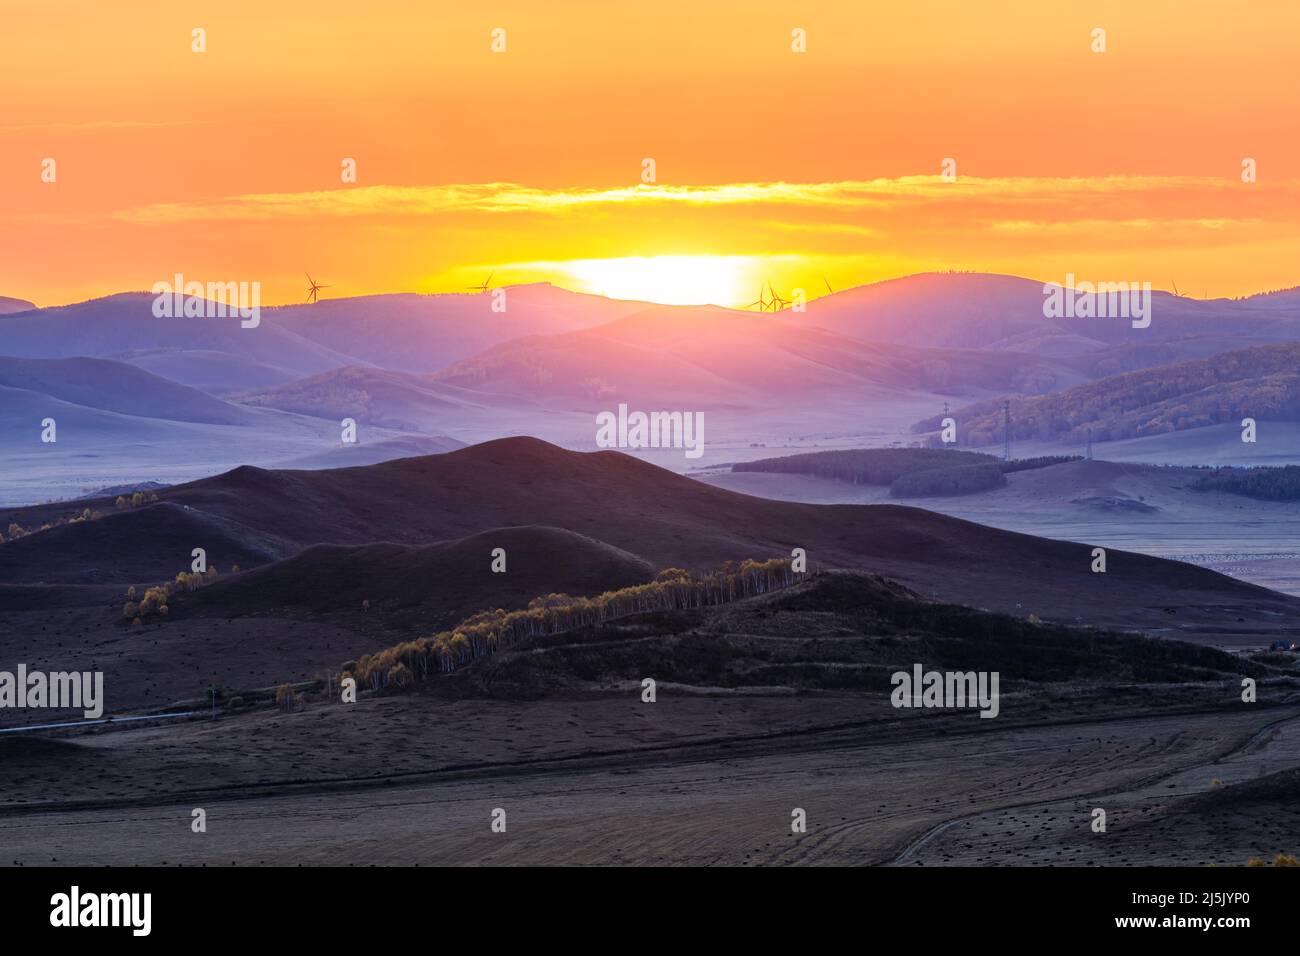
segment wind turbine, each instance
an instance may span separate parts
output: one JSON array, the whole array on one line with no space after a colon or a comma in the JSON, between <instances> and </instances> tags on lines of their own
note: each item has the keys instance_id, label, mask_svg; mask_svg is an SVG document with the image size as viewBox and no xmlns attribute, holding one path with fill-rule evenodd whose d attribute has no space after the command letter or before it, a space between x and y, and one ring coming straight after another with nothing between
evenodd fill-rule
<instances>
[{"instance_id":1,"label":"wind turbine","mask_svg":"<svg viewBox=\"0 0 1300 956\"><path fill-rule=\"evenodd\" d=\"M772 311L775 312L779 311L791 304L789 300L785 300L775 292L774 288L769 279L768 287L772 297Z\"/></svg>"},{"instance_id":2,"label":"wind turbine","mask_svg":"<svg viewBox=\"0 0 1300 956\"><path fill-rule=\"evenodd\" d=\"M493 270L484 282L479 285L468 287L469 290L477 292L481 294L486 294L489 290L491 281L495 273Z\"/></svg>"},{"instance_id":3,"label":"wind turbine","mask_svg":"<svg viewBox=\"0 0 1300 956\"><path fill-rule=\"evenodd\" d=\"M771 303L766 300L765 299L762 285L760 285L760 295L759 299L742 307L746 309L758 306L760 312L766 311Z\"/></svg>"},{"instance_id":4,"label":"wind turbine","mask_svg":"<svg viewBox=\"0 0 1300 956\"><path fill-rule=\"evenodd\" d=\"M309 281L310 286L307 293L308 297L307 299L308 303L316 303L318 300L318 294L321 289L330 288L327 286L319 284L307 273L305 273Z\"/></svg>"}]
</instances>

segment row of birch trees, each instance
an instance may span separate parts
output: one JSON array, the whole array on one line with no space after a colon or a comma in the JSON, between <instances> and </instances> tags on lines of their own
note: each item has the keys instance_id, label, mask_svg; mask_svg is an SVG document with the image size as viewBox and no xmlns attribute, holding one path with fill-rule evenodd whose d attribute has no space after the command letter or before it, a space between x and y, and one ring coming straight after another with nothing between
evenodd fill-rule
<instances>
[{"instance_id":1,"label":"row of birch trees","mask_svg":"<svg viewBox=\"0 0 1300 956\"><path fill-rule=\"evenodd\" d=\"M795 572L788 557L761 561L730 562L715 571L698 576L677 567L662 570L652 582L606 592L591 598L556 593L532 599L527 608L508 612L500 608L476 613L450 630L412 640L358 659L350 675L361 685L377 690L392 686L404 686L440 674L445 674L522 640L560 633L638 613L705 608L787 587L806 577L806 572Z\"/></svg>"}]
</instances>

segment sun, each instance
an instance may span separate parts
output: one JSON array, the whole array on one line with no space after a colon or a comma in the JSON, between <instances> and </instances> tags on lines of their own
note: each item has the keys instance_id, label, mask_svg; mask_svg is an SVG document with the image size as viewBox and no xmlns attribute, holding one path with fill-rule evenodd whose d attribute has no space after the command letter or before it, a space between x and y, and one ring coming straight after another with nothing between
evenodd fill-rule
<instances>
[{"instance_id":1,"label":"sun","mask_svg":"<svg viewBox=\"0 0 1300 956\"><path fill-rule=\"evenodd\" d=\"M756 273L756 263L748 256L687 256L663 255L659 256L572 260L561 265L576 287L583 291L618 299L640 300L671 305L697 305L710 304L730 307L743 304L745 292Z\"/></svg>"}]
</instances>

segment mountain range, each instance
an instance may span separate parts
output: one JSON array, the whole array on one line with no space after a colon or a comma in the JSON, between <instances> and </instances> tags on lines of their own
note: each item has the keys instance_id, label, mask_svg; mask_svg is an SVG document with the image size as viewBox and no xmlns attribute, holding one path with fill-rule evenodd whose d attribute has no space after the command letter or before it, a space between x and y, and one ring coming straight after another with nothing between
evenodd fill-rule
<instances>
[{"instance_id":1,"label":"mountain range","mask_svg":"<svg viewBox=\"0 0 1300 956\"><path fill-rule=\"evenodd\" d=\"M444 449L514 434L533 434L575 449L594 447L594 414L618 407L709 412L709 448L808 447L855 437L859 444L909 443L934 426L946 401L959 403L969 441L994 441L996 411L1005 395L1027 409L1018 426L1078 439L1079 427L1093 427L1097 439L1208 425L1250 407L1260 416L1287 413L1286 385L1239 376L1228 407L1210 394L1172 399L1168 383L1197 380L1197 369L1244 348L1281 349L1300 338L1300 296L1289 290L1237 300L1202 301L1153 292L1151 326L1138 330L1122 319L1047 319L1041 282L1007 276L954 273L917 275L838 292L777 314L608 300L540 284L503 289L505 312L494 311L495 295L377 295L263 309L257 328L242 328L237 318L155 318L149 293L128 293L42 310L12 299L0 313L0 436L9 468L0 479L0 503L78 496L93 487L149 480L174 484L242 464L317 467ZM35 443L47 416L59 422L59 446ZM359 424L356 447L343 440L344 419ZM1170 401L1200 410L1171 417Z\"/></svg>"}]
</instances>

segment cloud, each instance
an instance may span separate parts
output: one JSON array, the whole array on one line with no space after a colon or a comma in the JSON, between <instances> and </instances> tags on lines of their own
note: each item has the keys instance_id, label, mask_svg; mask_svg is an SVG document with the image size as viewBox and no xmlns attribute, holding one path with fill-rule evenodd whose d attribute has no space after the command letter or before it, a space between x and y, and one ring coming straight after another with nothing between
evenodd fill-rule
<instances>
[{"instance_id":1,"label":"cloud","mask_svg":"<svg viewBox=\"0 0 1300 956\"><path fill-rule=\"evenodd\" d=\"M895 209L924 204L984 204L1019 203L1063 205L1094 201L1098 196L1204 195L1241 187L1232 180L1203 177L1128 176L1080 178L1011 177L990 178L964 177L950 183L937 176L913 176L888 179L818 183L757 182L704 185L645 185L599 188L546 189L511 183L456 184L429 186L382 185L299 192L245 194L210 200L141 206L115 212L113 219L140 224L165 224L212 221L260 221L324 217L402 217L460 213L564 215L581 211L624 207L771 208L822 210L828 213Z\"/></svg>"}]
</instances>

